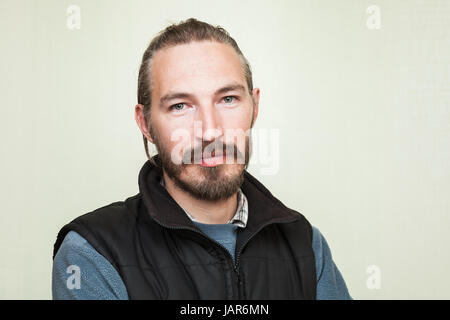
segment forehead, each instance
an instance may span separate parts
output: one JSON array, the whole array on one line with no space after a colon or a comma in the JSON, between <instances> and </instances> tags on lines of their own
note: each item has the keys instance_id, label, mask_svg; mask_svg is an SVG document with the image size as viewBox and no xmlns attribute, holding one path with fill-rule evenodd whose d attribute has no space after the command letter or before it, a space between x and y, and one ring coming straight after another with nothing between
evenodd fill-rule
<instances>
[{"instance_id":1,"label":"forehead","mask_svg":"<svg viewBox=\"0 0 450 320\"><path fill-rule=\"evenodd\" d=\"M231 45L219 43L215 41L202 41L179 45L157 51L152 60L151 72L153 88L152 95L159 96L170 90L178 90L209 93L213 92L224 84L233 82L240 83L246 87L245 77L242 68L239 56Z\"/></svg>"}]
</instances>

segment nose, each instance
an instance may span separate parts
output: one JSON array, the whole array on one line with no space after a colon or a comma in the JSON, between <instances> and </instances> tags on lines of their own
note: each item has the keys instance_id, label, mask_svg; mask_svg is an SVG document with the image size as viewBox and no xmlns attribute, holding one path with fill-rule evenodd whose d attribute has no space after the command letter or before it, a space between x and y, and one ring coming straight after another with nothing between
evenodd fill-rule
<instances>
[{"instance_id":1,"label":"nose","mask_svg":"<svg viewBox=\"0 0 450 320\"><path fill-rule=\"evenodd\" d=\"M213 141L223 135L223 130L221 126L221 117L217 109L214 105L207 105L209 106L200 107L199 110L198 116L195 121L201 121L201 130L195 130L196 138L203 141ZM200 127L199 123L197 126Z\"/></svg>"}]
</instances>

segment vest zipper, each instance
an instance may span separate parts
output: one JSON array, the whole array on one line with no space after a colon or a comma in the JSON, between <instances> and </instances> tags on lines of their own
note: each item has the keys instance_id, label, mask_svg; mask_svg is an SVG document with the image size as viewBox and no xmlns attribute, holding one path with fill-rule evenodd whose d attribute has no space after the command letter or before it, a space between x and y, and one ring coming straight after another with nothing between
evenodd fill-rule
<instances>
[{"instance_id":1,"label":"vest zipper","mask_svg":"<svg viewBox=\"0 0 450 320\"><path fill-rule=\"evenodd\" d=\"M296 219L292 219L287 221L285 220L278 220L268 222L262 225L254 232L248 236L242 244L240 248L236 251L235 264L235 271L237 275L238 283L238 289L239 299L244 299L243 280L241 279L239 269L239 265L241 253L249 241L264 228L269 225L276 223L288 223L298 220Z\"/></svg>"},{"instance_id":2,"label":"vest zipper","mask_svg":"<svg viewBox=\"0 0 450 320\"><path fill-rule=\"evenodd\" d=\"M241 299L241 287L242 283L240 279L240 274L238 264L234 262L235 260L229 251L222 245L218 242L212 239L200 231L193 228L187 227L177 227L169 226L152 217L152 219L158 223L160 225L165 228L175 230L186 230L191 231L199 235L205 240L208 242L212 243L222 249L232 262L232 268L236 275L237 279L237 285L238 299Z\"/></svg>"},{"instance_id":3,"label":"vest zipper","mask_svg":"<svg viewBox=\"0 0 450 320\"><path fill-rule=\"evenodd\" d=\"M233 263L233 269L236 275L237 280L237 284L238 300L241 300L245 298L244 296L243 283L240 273L239 265L241 253L249 241L264 228L270 224L279 223L289 223L297 220L296 218L287 221L285 220L278 220L268 222L262 225L254 232L248 236L239 249L235 251L236 255L234 261L232 256L228 250L222 245L216 241L210 238L199 230L193 228L187 227L175 227L166 225L153 217L151 218L164 228L175 230L188 230L193 232L201 236L205 240L214 244L222 249L226 253Z\"/></svg>"}]
</instances>

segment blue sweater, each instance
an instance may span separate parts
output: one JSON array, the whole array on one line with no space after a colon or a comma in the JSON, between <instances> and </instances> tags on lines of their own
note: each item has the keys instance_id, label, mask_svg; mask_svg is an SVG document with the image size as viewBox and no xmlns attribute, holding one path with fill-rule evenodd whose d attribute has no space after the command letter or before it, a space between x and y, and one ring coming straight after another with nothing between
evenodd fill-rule
<instances>
[{"instance_id":1,"label":"blue sweater","mask_svg":"<svg viewBox=\"0 0 450 320\"><path fill-rule=\"evenodd\" d=\"M106 258L101 255L82 237L74 231L70 231L65 237L53 261L52 280L52 291L53 299L76 299L89 300L93 299L108 300L127 300L128 296L126 288L119 274ZM316 263L317 289L317 299L322 300L327 299L344 300L351 299L344 280L340 272L333 261L329 247L325 239L318 229L313 226L313 240L312 244ZM223 245L231 254L234 259L237 226L232 224L219 224L213 225L194 222L206 235ZM79 287L73 280L79 275ZM69 266L76 266L79 274Z\"/></svg>"}]
</instances>

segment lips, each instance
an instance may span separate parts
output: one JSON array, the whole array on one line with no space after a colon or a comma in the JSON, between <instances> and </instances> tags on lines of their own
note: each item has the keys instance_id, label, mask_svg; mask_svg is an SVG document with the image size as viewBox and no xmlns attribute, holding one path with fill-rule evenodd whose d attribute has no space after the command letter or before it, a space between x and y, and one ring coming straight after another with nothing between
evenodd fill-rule
<instances>
[{"instance_id":1,"label":"lips","mask_svg":"<svg viewBox=\"0 0 450 320\"><path fill-rule=\"evenodd\" d=\"M225 161L225 155L224 157L223 153L217 153L217 156L213 150L211 153L211 157L203 157L202 159L202 163L201 165L205 167L214 167L224 163Z\"/></svg>"},{"instance_id":2,"label":"lips","mask_svg":"<svg viewBox=\"0 0 450 320\"><path fill-rule=\"evenodd\" d=\"M220 151L216 153L216 152L214 149L211 153L211 158L214 157L219 157L223 155L223 152Z\"/></svg>"}]
</instances>

